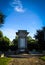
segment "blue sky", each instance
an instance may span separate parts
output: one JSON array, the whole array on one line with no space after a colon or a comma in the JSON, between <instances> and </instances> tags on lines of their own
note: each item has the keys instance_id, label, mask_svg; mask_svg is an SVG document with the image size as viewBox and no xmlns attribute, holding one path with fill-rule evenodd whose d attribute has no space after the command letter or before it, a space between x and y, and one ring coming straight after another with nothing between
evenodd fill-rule
<instances>
[{"instance_id":1,"label":"blue sky","mask_svg":"<svg viewBox=\"0 0 45 65\"><path fill-rule=\"evenodd\" d=\"M17 31L20 30L26 30L30 33L28 34L33 37L36 32L36 30L41 29L44 25L45 27L45 0L0 0L0 11L1 11L6 15L5 24L4 25L0 30L2 30L5 37L6 35L9 39L10 37L10 40L14 39Z\"/></svg>"}]
</instances>

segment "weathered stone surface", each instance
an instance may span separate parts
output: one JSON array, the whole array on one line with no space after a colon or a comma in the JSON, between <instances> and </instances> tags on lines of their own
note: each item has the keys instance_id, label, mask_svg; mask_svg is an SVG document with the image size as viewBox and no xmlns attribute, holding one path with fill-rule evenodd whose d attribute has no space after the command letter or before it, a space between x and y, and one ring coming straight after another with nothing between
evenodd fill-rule
<instances>
[{"instance_id":1,"label":"weathered stone surface","mask_svg":"<svg viewBox=\"0 0 45 65\"><path fill-rule=\"evenodd\" d=\"M27 30L17 30L19 31L15 33L18 35L18 51L21 51L22 52L26 50L27 48L27 34L28 34Z\"/></svg>"}]
</instances>

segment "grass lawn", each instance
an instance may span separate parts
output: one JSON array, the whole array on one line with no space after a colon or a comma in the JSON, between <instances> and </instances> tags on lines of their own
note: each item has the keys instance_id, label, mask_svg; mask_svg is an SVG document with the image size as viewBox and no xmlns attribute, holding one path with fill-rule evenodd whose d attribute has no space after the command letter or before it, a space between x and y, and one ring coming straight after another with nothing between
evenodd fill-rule
<instances>
[{"instance_id":1,"label":"grass lawn","mask_svg":"<svg viewBox=\"0 0 45 65\"><path fill-rule=\"evenodd\" d=\"M8 65L8 64L11 59L12 58L5 58L7 57L1 58L0 56L0 65Z\"/></svg>"},{"instance_id":2,"label":"grass lawn","mask_svg":"<svg viewBox=\"0 0 45 65\"><path fill-rule=\"evenodd\" d=\"M40 58L45 61L45 56L44 56L42 57Z\"/></svg>"}]
</instances>

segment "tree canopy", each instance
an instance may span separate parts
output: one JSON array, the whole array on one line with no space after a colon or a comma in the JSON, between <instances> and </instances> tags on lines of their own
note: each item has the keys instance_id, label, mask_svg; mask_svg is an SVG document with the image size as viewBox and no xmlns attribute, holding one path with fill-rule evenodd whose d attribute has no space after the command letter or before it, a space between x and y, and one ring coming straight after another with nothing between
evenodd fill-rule
<instances>
[{"instance_id":1,"label":"tree canopy","mask_svg":"<svg viewBox=\"0 0 45 65\"><path fill-rule=\"evenodd\" d=\"M8 49L6 48L9 47L10 42L9 37L8 39L5 35L4 37L2 31L0 31L1 35L0 33L0 50L4 51Z\"/></svg>"},{"instance_id":2,"label":"tree canopy","mask_svg":"<svg viewBox=\"0 0 45 65\"><path fill-rule=\"evenodd\" d=\"M0 33L0 37L3 37L3 34L1 30Z\"/></svg>"},{"instance_id":3,"label":"tree canopy","mask_svg":"<svg viewBox=\"0 0 45 65\"><path fill-rule=\"evenodd\" d=\"M1 12L0 13L0 28L4 23L5 15Z\"/></svg>"},{"instance_id":4,"label":"tree canopy","mask_svg":"<svg viewBox=\"0 0 45 65\"><path fill-rule=\"evenodd\" d=\"M44 26L41 30L37 30L37 32L35 36L35 40L36 38L38 40L39 48L40 50L44 50L45 48L45 40L44 39L45 35L44 31L45 33L45 28Z\"/></svg>"}]
</instances>

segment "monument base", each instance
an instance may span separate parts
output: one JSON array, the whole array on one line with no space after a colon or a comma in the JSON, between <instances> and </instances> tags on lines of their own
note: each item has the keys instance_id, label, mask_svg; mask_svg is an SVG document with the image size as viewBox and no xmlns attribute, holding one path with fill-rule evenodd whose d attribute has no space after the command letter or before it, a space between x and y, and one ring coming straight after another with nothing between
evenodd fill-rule
<instances>
[{"instance_id":1,"label":"monument base","mask_svg":"<svg viewBox=\"0 0 45 65\"><path fill-rule=\"evenodd\" d=\"M16 54L27 53L29 53L28 49L18 49L16 52Z\"/></svg>"}]
</instances>

